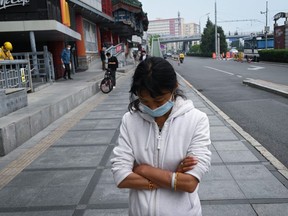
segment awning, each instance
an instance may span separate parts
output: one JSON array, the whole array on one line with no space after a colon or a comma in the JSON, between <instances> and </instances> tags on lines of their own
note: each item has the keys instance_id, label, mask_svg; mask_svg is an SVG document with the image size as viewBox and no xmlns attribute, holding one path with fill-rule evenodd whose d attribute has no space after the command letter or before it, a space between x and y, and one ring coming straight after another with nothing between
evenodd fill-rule
<instances>
[{"instance_id":1,"label":"awning","mask_svg":"<svg viewBox=\"0 0 288 216\"><path fill-rule=\"evenodd\" d=\"M29 32L33 31L38 42L39 41L62 41L60 40L67 41L65 40L70 41L81 40L81 35L77 32L59 22L55 20L30 20L28 21L10 21L0 22L0 34L2 39L4 35L9 35L9 38L14 37L10 34L13 33L17 33L19 34L14 34L16 39L19 39L19 36L24 36L29 35Z\"/></svg>"}]
</instances>

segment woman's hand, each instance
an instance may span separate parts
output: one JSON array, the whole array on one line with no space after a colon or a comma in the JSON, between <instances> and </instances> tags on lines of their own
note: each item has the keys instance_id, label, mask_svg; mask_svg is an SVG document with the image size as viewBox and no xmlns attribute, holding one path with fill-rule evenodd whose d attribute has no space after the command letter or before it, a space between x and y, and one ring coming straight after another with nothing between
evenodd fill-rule
<instances>
[{"instance_id":1,"label":"woman's hand","mask_svg":"<svg viewBox=\"0 0 288 216\"><path fill-rule=\"evenodd\" d=\"M178 166L176 170L176 172L184 173L188 171L193 169L197 164L198 162L198 158L195 156L188 156L182 160Z\"/></svg>"}]
</instances>

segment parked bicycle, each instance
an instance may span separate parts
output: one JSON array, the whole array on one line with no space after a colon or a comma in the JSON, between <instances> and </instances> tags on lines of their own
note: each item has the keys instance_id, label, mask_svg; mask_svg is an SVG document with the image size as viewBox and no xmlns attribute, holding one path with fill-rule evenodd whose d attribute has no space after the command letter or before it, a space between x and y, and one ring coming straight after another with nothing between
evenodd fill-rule
<instances>
[{"instance_id":1,"label":"parked bicycle","mask_svg":"<svg viewBox=\"0 0 288 216\"><path fill-rule=\"evenodd\" d=\"M104 93L106 94L112 91L113 89L113 84L112 80L111 71L109 68L104 69L106 70L105 73L104 77L100 84L100 90Z\"/></svg>"}]
</instances>

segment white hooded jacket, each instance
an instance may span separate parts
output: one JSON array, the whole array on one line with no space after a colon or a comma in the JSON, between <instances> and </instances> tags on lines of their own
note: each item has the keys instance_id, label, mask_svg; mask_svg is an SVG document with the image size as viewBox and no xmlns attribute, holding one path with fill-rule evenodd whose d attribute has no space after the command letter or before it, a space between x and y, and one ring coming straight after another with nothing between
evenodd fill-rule
<instances>
[{"instance_id":1,"label":"white hooded jacket","mask_svg":"<svg viewBox=\"0 0 288 216\"><path fill-rule=\"evenodd\" d=\"M208 147L211 144L210 137L209 123L207 115L194 107L192 101L183 99L178 96L171 112L160 133L157 125L153 118L147 114L139 112L127 112L123 117L118 140L118 145L113 149L114 156L111 160L112 166L112 170L116 184L119 185L128 175L132 173L134 163L141 164L147 164L155 167L174 172L181 161L188 155L195 155L198 159L198 163L195 168L185 173L195 176L200 182L203 175L210 168L211 153ZM129 215L134 216L178 216L182 215L201 216L201 206L197 191L199 187L192 193L161 188L156 190L139 190L131 189L129 199Z\"/></svg>"}]
</instances>

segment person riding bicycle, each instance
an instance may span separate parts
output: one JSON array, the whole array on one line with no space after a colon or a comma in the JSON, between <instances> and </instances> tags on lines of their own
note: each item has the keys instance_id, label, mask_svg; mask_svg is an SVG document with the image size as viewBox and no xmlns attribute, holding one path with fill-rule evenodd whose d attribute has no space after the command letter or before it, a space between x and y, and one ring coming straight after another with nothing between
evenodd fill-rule
<instances>
[{"instance_id":1,"label":"person riding bicycle","mask_svg":"<svg viewBox=\"0 0 288 216\"><path fill-rule=\"evenodd\" d=\"M111 53L107 52L106 55L108 59L108 67L111 71L111 75L113 84L114 89L116 85L116 71L118 67L118 61L117 57L113 56L111 56Z\"/></svg>"},{"instance_id":2,"label":"person riding bicycle","mask_svg":"<svg viewBox=\"0 0 288 216\"><path fill-rule=\"evenodd\" d=\"M179 55L179 59L182 64L184 60L184 56L185 57L183 53L180 53Z\"/></svg>"}]
</instances>

